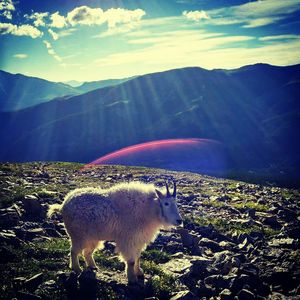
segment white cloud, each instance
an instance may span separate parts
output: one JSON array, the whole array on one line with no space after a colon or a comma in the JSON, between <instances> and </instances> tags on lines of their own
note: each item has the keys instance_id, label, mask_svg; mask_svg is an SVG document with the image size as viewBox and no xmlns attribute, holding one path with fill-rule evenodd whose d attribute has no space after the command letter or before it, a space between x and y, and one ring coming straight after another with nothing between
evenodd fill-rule
<instances>
[{"instance_id":1,"label":"white cloud","mask_svg":"<svg viewBox=\"0 0 300 300\"><path fill-rule=\"evenodd\" d=\"M12 0L0 0L0 16L2 16L6 18L7 19L11 20L12 18L12 12L15 11L15 8L13 3Z\"/></svg>"},{"instance_id":2,"label":"white cloud","mask_svg":"<svg viewBox=\"0 0 300 300\"><path fill-rule=\"evenodd\" d=\"M51 43L49 41L45 40L43 42L46 46L49 56L50 55L56 60L59 62L62 62L63 60L56 52L53 48Z\"/></svg>"},{"instance_id":3,"label":"white cloud","mask_svg":"<svg viewBox=\"0 0 300 300\"><path fill-rule=\"evenodd\" d=\"M203 19L209 19L209 17L207 13L205 11L201 10L202 11L197 10L195 11L183 11L183 16L185 16L188 20L199 21Z\"/></svg>"},{"instance_id":4,"label":"white cloud","mask_svg":"<svg viewBox=\"0 0 300 300\"><path fill-rule=\"evenodd\" d=\"M27 58L29 56L26 54L21 53L13 55L14 58L23 59Z\"/></svg>"},{"instance_id":5,"label":"white cloud","mask_svg":"<svg viewBox=\"0 0 300 300\"><path fill-rule=\"evenodd\" d=\"M58 28L62 28L66 26L67 24L65 17L60 15L59 12L56 12L50 15L51 24L50 22L50 27Z\"/></svg>"},{"instance_id":6,"label":"white cloud","mask_svg":"<svg viewBox=\"0 0 300 300\"><path fill-rule=\"evenodd\" d=\"M271 41L292 39L300 39L300 35L288 34L286 35L278 35L268 36L260 37L259 40L262 41Z\"/></svg>"},{"instance_id":7,"label":"white cloud","mask_svg":"<svg viewBox=\"0 0 300 300\"><path fill-rule=\"evenodd\" d=\"M80 25L86 25L90 26L95 25L101 25L106 23L110 29L115 27L119 24L131 24L136 22L140 20L146 14L144 10L140 9L131 10L120 8L111 8L105 11L100 8L91 8L87 6L82 6L74 9L67 14L67 20L69 24L73 26Z\"/></svg>"},{"instance_id":8,"label":"white cloud","mask_svg":"<svg viewBox=\"0 0 300 300\"><path fill-rule=\"evenodd\" d=\"M136 22L140 20L146 14L144 10L141 9L129 10L121 8L111 8L104 12L105 17L109 28L113 28L118 24L128 24Z\"/></svg>"},{"instance_id":9,"label":"white cloud","mask_svg":"<svg viewBox=\"0 0 300 300\"><path fill-rule=\"evenodd\" d=\"M91 8L87 6L82 6L74 9L67 14L67 20L72 26L76 26L77 24L90 26L93 25L100 25L104 23L105 21L104 13L102 9L100 8Z\"/></svg>"},{"instance_id":10,"label":"white cloud","mask_svg":"<svg viewBox=\"0 0 300 300\"><path fill-rule=\"evenodd\" d=\"M34 20L33 23L36 27L42 26L46 26L45 20L44 20L49 14L48 12L38 13L40 12L36 12L30 15L24 15L24 17L30 20Z\"/></svg>"},{"instance_id":11,"label":"white cloud","mask_svg":"<svg viewBox=\"0 0 300 300\"><path fill-rule=\"evenodd\" d=\"M18 26L10 23L0 23L0 34L5 35L5 34L9 34L19 36L28 36L34 39L42 36L43 34L41 31L34 27L30 25L26 25L28 24Z\"/></svg>"},{"instance_id":12,"label":"white cloud","mask_svg":"<svg viewBox=\"0 0 300 300\"><path fill-rule=\"evenodd\" d=\"M53 39L53 40L57 40L59 37L59 35L51 29L48 29L49 34L50 34Z\"/></svg>"}]
</instances>

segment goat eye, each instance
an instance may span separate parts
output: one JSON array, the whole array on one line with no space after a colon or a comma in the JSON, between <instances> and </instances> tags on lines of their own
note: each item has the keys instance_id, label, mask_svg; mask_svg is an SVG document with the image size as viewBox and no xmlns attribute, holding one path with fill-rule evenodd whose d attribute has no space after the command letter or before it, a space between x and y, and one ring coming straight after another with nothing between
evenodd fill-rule
<instances>
[{"instance_id":1,"label":"goat eye","mask_svg":"<svg viewBox=\"0 0 300 300\"><path fill-rule=\"evenodd\" d=\"M165 206L169 206L169 203L167 202L166 201Z\"/></svg>"}]
</instances>

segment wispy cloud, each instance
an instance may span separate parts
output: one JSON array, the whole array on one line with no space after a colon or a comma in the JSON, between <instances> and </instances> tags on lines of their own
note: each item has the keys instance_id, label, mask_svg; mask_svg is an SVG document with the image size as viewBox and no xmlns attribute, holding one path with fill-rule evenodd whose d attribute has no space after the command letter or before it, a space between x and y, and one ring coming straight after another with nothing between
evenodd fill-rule
<instances>
[{"instance_id":1,"label":"wispy cloud","mask_svg":"<svg viewBox=\"0 0 300 300\"><path fill-rule=\"evenodd\" d=\"M48 29L49 34L50 34L53 39L53 40L57 40L59 37L59 35L51 29Z\"/></svg>"},{"instance_id":2,"label":"wispy cloud","mask_svg":"<svg viewBox=\"0 0 300 300\"><path fill-rule=\"evenodd\" d=\"M26 54L21 53L17 54L14 54L13 56L14 58L23 59L27 58L29 56Z\"/></svg>"},{"instance_id":3,"label":"wispy cloud","mask_svg":"<svg viewBox=\"0 0 300 300\"><path fill-rule=\"evenodd\" d=\"M201 32L180 30L182 31L174 31L173 34L162 37L159 36L150 38L134 39L127 41L132 44L152 44L147 47L140 49L123 53L112 54L104 58L101 58L95 61L99 66L107 65L137 64L142 63L149 64L149 63L157 65L161 64L163 65L167 63L169 64L178 62L182 65L187 65L195 64L196 61L199 61L199 57L198 53L208 52L219 47L234 43L238 43L248 41L254 38L250 36L221 36L214 33L210 34L203 31Z\"/></svg>"},{"instance_id":4,"label":"wispy cloud","mask_svg":"<svg viewBox=\"0 0 300 300\"><path fill-rule=\"evenodd\" d=\"M24 24L26 25L20 25L20 26L9 23L0 23L0 34L5 35L5 34L9 34L17 36L28 36L34 39L42 36L43 34L40 30L30 25Z\"/></svg>"},{"instance_id":5,"label":"wispy cloud","mask_svg":"<svg viewBox=\"0 0 300 300\"><path fill-rule=\"evenodd\" d=\"M182 30L181 32L173 33L177 36L163 37L154 37L147 39L133 39L128 42L146 46L146 47L132 51L116 53L98 59L94 62L97 66L105 68L113 68L117 66L120 68L127 68L134 65L139 70L147 69L148 72L180 67L192 66L196 65L210 69L215 68L232 68L239 67L243 65L257 63L258 61L272 64L279 65L293 64L299 62L299 56L300 38L296 38L292 40L283 42L279 41L265 45L259 44L254 46L247 43L256 39L251 36L228 36L222 35L214 36L204 32L186 31Z\"/></svg>"},{"instance_id":6,"label":"wispy cloud","mask_svg":"<svg viewBox=\"0 0 300 300\"><path fill-rule=\"evenodd\" d=\"M244 28L251 28L264 26L275 23L290 16L294 12L300 10L300 2L293 0L277 1L279 0L264 0L262 1L252 1L244 4L232 6L227 6L222 8L205 11L197 11L183 12L183 15L187 18L194 21L199 21L200 19L207 22L208 24L217 25L242 24ZM202 17L206 15L210 17L208 18Z\"/></svg>"},{"instance_id":7,"label":"wispy cloud","mask_svg":"<svg viewBox=\"0 0 300 300\"><path fill-rule=\"evenodd\" d=\"M45 44L49 55L51 55L56 61L61 62L62 62L62 58L57 54L53 48L51 43L49 41L45 40L42 42Z\"/></svg>"},{"instance_id":8,"label":"wispy cloud","mask_svg":"<svg viewBox=\"0 0 300 300\"><path fill-rule=\"evenodd\" d=\"M260 37L259 38L260 41L274 41L281 40L296 39L300 39L300 35L292 34L288 34L286 35L276 35Z\"/></svg>"}]
</instances>

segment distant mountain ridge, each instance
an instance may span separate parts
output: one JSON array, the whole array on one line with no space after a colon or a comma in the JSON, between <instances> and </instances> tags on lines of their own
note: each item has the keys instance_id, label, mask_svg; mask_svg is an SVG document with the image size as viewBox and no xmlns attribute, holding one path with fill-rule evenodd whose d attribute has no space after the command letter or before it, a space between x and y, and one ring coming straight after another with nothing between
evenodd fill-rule
<instances>
[{"instance_id":1,"label":"distant mountain ridge","mask_svg":"<svg viewBox=\"0 0 300 300\"><path fill-rule=\"evenodd\" d=\"M214 139L220 141L225 147L229 168L238 170L268 169L275 173L282 172L288 176L296 176L300 166L300 141L299 137L300 119L300 65L279 67L263 64L259 64L234 70L207 70L195 67L172 70L140 76L115 86L102 88L71 97L66 101L58 99L16 112L0 114L0 134L2 146L0 152L0 161L21 161L44 160L89 162L103 155L126 146L157 139L193 137Z\"/></svg>"},{"instance_id":2,"label":"distant mountain ridge","mask_svg":"<svg viewBox=\"0 0 300 300\"><path fill-rule=\"evenodd\" d=\"M106 87L113 86L117 85L132 79L136 77L128 77L130 78L116 79L111 79L95 81L85 82L77 87L79 90L85 93L93 90Z\"/></svg>"},{"instance_id":3,"label":"distant mountain ridge","mask_svg":"<svg viewBox=\"0 0 300 300\"><path fill-rule=\"evenodd\" d=\"M13 111L36 105L41 103L46 102L54 98L79 94L80 92L68 85L61 83L57 83L34 77L31 77L20 74L13 74L0 70L0 111Z\"/></svg>"}]
</instances>

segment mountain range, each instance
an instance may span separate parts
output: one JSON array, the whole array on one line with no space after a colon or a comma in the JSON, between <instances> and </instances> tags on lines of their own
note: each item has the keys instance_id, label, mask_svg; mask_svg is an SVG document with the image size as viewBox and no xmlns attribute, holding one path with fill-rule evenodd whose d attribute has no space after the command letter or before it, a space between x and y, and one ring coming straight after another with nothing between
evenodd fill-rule
<instances>
[{"instance_id":1,"label":"mountain range","mask_svg":"<svg viewBox=\"0 0 300 300\"><path fill-rule=\"evenodd\" d=\"M256 64L233 70L207 70L196 67L179 69L139 76L116 85L93 90L83 94L59 98L31 107L13 112L0 113L0 134L1 140L0 161L25 161L40 160L88 162L110 152L130 145L157 139L195 137L213 139L221 142L225 150L228 168L236 170L264 170L293 177L297 175L300 164L300 144L299 140L300 116L300 65L280 67L263 64Z\"/></svg>"},{"instance_id":2,"label":"mountain range","mask_svg":"<svg viewBox=\"0 0 300 300\"><path fill-rule=\"evenodd\" d=\"M61 83L57 83L34 77L31 77L20 74L13 74L0 70L0 111L13 111L36 105L45 102L49 101L56 97L68 96L78 94L81 92L68 85Z\"/></svg>"}]
</instances>

